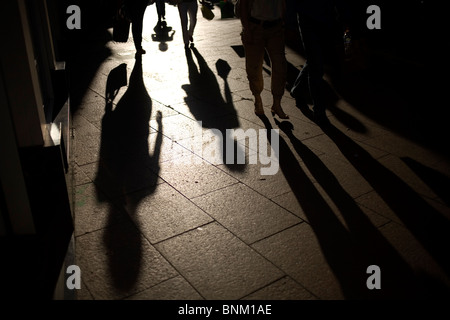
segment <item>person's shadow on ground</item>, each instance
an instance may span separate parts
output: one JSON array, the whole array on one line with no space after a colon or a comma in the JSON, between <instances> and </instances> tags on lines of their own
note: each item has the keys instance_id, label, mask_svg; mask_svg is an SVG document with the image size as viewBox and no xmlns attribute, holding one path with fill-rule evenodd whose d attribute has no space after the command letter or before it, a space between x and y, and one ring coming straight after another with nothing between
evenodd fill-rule
<instances>
[{"instance_id":1,"label":"person's shadow on ground","mask_svg":"<svg viewBox=\"0 0 450 320\"><path fill-rule=\"evenodd\" d=\"M196 48L194 47L185 51L188 66L190 83L182 86L187 94L185 101L196 120L202 122L202 127L210 129L215 136L216 141L219 140L219 148L222 155L216 155L216 159L227 166L230 170L239 171L244 169L246 163L238 163L239 156L245 153L242 145L240 145L232 135L231 129L238 129L240 125L235 108L234 107L230 89L227 80L228 75L231 69L228 63L220 58L216 63L217 74L223 79L224 85L224 97L222 94L221 89L215 74L210 68L205 60ZM193 60L195 55L197 63Z\"/></svg>"},{"instance_id":2,"label":"person's shadow on ground","mask_svg":"<svg viewBox=\"0 0 450 320\"><path fill-rule=\"evenodd\" d=\"M109 73L107 84L105 111L101 124L101 143L97 175L95 179L98 201L109 203L109 212L107 224L103 238L109 261L109 270L112 282L115 288L123 293L129 292L135 284L139 275L142 256L142 249L141 236L131 224L129 218L134 218L140 202L156 189L158 175L160 150L162 142L162 131L161 114L157 114L158 130L153 153L149 151L149 137L150 129L149 124L152 108L152 101L143 82L142 65L142 60L138 56L130 76L129 85L125 93L115 107L113 102L120 87L126 84L126 65L121 65Z\"/></svg>"},{"instance_id":3,"label":"person's shadow on ground","mask_svg":"<svg viewBox=\"0 0 450 320\"><path fill-rule=\"evenodd\" d=\"M281 135L276 136L279 140L279 158L280 168L305 215L312 230L316 236L323 255L339 283L343 294L346 299L400 299L441 297L443 293L448 295L449 289L427 275L417 275L404 259L373 224L355 201L342 187L336 178L316 154L294 136L292 124L288 121L274 121L288 138L293 147L292 151ZM382 272L382 290L369 290L366 281L369 277L367 270L370 265L378 265ZM314 179L322 188L334 203L341 214L343 221L338 218L333 210L300 165L293 151L297 153L301 158ZM261 118L269 133L273 126L266 117ZM268 135L269 142L274 145L273 137ZM296 244L292 244L295 251Z\"/></svg>"},{"instance_id":4,"label":"person's shadow on ground","mask_svg":"<svg viewBox=\"0 0 450 320\"><path fill-rule=\"evenodd\" d=\"M168 50L168 42L169 42L173 41L175 32L171 26L168 26L166 21L160 21L155 25L154 29L153 29L155 33L151 35L152 39L152 41L159 42L159 50L164 52Z\"/></svg>"}]
</instances>

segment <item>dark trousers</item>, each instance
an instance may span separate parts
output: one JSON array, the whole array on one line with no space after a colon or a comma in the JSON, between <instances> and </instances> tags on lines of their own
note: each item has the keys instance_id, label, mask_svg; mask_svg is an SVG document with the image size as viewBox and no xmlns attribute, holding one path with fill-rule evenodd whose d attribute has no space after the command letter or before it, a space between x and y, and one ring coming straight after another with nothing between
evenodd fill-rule
<instances>
[{"instance_id":1,"label":"dark trousers","mask_svg":"<svg viewBox=\"0 0 450 320\"><path fill-rule=\"evenodd\" d=\"M156 0L156 8L158 16L158 21L161 21L164 17L165 19L165 1L163 0Z\"/></svg>"},{"instance_id":2,"label":"dark trousers","mask_svg":"<svg viewBox=\"0 0 450 320\"><path fill-rule=\"evenodd\" d=\"M135 46L136 50L142 48L142 43L143 21L144 15L148 4L148 0L127 0L126 4L128 8L132 22L132 33Z\"/></svg>"},{"instance_id":3,"label":"dark trousers","mask_svg":"<svg viewBox=\"0 0 450 320\"><path fill-rule=\"evenodd\" d=\"M321 23L298 13L298 23L301 36L306 57L306 61L304 66L300 72L290 92L298 98L300 94L300 89L304 86L308 86L309 91L313 104L314 113L321 114L325 113L325 107L323 90L324 82L323 78L324 74L324 68L326 53L331 53L335 51L334 45L333 28L327 24Z\"/></svg>"}]
</instances>

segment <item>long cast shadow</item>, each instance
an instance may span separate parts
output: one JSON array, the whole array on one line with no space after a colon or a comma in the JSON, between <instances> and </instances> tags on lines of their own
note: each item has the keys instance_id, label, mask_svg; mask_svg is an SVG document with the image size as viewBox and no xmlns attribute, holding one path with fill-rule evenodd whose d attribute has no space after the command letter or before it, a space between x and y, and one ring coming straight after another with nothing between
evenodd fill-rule
<instances>
[{"instance_id":1,"label":"long cast shadow","mask_svg":"<svg viewBox=\"0 0 450 320\"><path fill-rule=\"evenodd\" d=\"M142 257L142 243L141 236L127 219L131 217L133 219L140 202L155 190L158 176L160 151L162 140L162 134L161 113L156 117L159 126L153 154L149 151L149 137L150 129L149 124L152 108L152 101L143 82L142 65L142 60L138 56L130 76L129 85L123 96L114 108L113 101L119 88L123 83L123 73L126 66L120 65L111 72L108 78L105 111L101 124L101 143L98 168L95 180L98 200L102 202L107 202L109 206L108 220L103 239L108 252L108 264L112 282L116 289L124 294L133 288L139 276ZM126 219L127 223L123 224L121 217ZM125 211L129 214L127 218Z\"/></svg>"},{"instance_id":2,"label":"long cast shadow","mask_svg":"<svg viewBox=\"0 0 450 320\"><path fill-rule=\"evenodd\" d=\"M439 212L428 203L407 184L395 174L375 160L369 153L339 130L331 124L323 127L324 133L331 138L346 158L374 189L377 193L401 220L403 223L442 267L447 274L450 274L450 261L448 258L448 245L450 242L450 222Z\"/></svg>"},{"instance_id":3,"label":"long cast shadow","mask_svg":"<svg viewBox=\"0 0 450 320\"><path fill-rule=\"evenodd\" d=\"M384 298L421 298L440 297L443 292L448 295L450 291L429 276L415 274L413 270L373 224L355 201L344 189L333 174L314 152L307 148L293 133L293 125L289 122L276 122L279 128L287 135L295 151L301 157L309 171L317 182L322 187L339 210L346 223L351 240L357 248L358 255L357 259L361 259L360 263L370 263L379 266L382 271L382 292L372 293L357 297ZM349 279L341 279L347 281Z\"/></svg>"},{"instance_id":4,"label":"long cast shadow","mask_svg":"<svg viewBox=\"0 0 450 320\"><path fill-rule=\"evenodd\" d=\"M316 235L325 258L339 282L345 298L350 299L399 299L423 297L429 294L434 294L434 290L427 290L423 293L423 284L417 282L411 269L371 223L366 216L340 185L334 176L318 157L295 137L288 125L284 123L279 126L288 136L296 151L300 155L318 183L325 189L340 210L347 224L348 230L338 219L332 209L303 170L283 137L279 136L279 153L280 167L297 200L304 212L312 229ZM382 271L382 290L369 290L366 285L367 269L371 265L378 265ZM273 129L267 118L263 117L263 122L268 130Z\"/></svg>"},{"instance_id":5,"label":"long cast shadow","mask_svg":"<svg viewBox=\"0 0 450 320\"><path fill-rule=\"evenodd\" d=\"M233 102L227 78L231 69L227 62L221 59L216 62L216 67L218 74L224 81L224 97L222 94L217 78L199 51L194 46L190 50L186 50L186 56L188 67L190 84L181 86L187 93L185 101L196 120L202 122L202 126L211 130L220 142L220 159L230 170L239 171L244 169L245 164L237 163L237 155L243 153L242 146L240 146L231 134L229 129L235 129L240 127L239 120ZM234 157L233 162L227 161L227 154L233 153ZM197 62L194 61L193 52ZM234 150L229 150L231 146Z\"/></svg>"},{"instance_id":6,"label":"long cast shadow","mask_svg":"<svg viewBox=\"0 0 450 320\"><path fill-rule=\"evenodd\" d=\"M407 166L412 169L435 193L449 206L450 204L450 194L448 188L450 185L450 178L437 170L426 166L415 160L409 157L403 157L401 158Z\"/></svg>"}]
</instances>

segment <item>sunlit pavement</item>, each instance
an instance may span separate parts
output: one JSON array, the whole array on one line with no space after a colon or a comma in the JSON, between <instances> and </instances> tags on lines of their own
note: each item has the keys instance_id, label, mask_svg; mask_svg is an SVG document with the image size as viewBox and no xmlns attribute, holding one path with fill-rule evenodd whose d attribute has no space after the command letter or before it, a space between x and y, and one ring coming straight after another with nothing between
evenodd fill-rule
<instances>
[{"instance_id":1,"label":"sunlit pavement","mask_svg":"<svg viewBox=\"0 0 450 320\"><path fill-rule=\"evenodd\" d=\"M106 42L106 47L86 55L90 58L76 70L83 75L96 60L102 62L89 79L88 89L82 92L73 115L73 158L75 170L75 260L82 273L82 289L77 291L77 299L155 299L175 300L270 299L277 300L410 298L448 295L449 278L448 249L450 212L448 198L437 181L449 182L450 168L445 157L391 129L341 96L337 97L334 108L327 111L331 125L322 129L304 115L286 90L282 103L291 120L279 122L271 116L270 67L265 65L265 89L262 95L267 119L256 118L245 72L239 21L235 19L220 19L220 8L213 9L217 17L211 21L204 20L199 9L193 48L185 53L177 8L166 4L166 22L172 28L165 42L155 36L156 6L146 8L142 62L135 58L131 33L129 43ZM229 141L236 149L247 154L243 164L221 163L223 147ZM371 105L379 103L393 91L373 89L367 99ZM305 60L292 49L286 48L288 64L299 69ZM250 138L230 136L232 129L242 129ZM126 64L126 86L121 86L120 66ZM105 103L106 92L115 94L112 105ZM265 139L269 129L277 129L269 143ZM263 175L261 170L271 166L274 174ZM388 96L396 103L402 104L402 97ZM257 144L248 144L258 136ZM278 150L270 154L270 146Z\"/></svg>"}]
</instances>

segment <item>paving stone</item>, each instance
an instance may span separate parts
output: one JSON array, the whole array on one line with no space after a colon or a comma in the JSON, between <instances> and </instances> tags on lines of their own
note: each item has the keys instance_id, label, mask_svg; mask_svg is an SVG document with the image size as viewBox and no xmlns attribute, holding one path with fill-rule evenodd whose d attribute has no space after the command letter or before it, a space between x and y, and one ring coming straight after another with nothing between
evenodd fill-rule
<instances>
[{"instance_id":1,"label":"paving stone","mask_svg":"<svg viewBox=\"0 0 450 320\"><path fill-rule=\"evenodd\" d=\"M115 225L104 229L77 237L77 263L81 270L84 283L95 300L112 300L125 298L174 277L178 274L168 262L142 237L134 226L129 223L127 224Z\"/></svg>"},{"instance_id":2,"label":"paving stone","mask_svg":"<svg viewBox=\"0 0 450 320\"><path fill-rule=\"evenodd\" d=\"M359 203L362 206L369 208L373 211L389 219L398 223L402 224L401 219L396 214L376 191L372 191L367 193L356 198L355 201Z\"/></svg>"},{"instance_id":3,"label":"paving stone","mask_svg":"<svg viewBox=\"0 0 450 320\"><path fill-rule=\"evenodd\" d=\"M290 212L294 214L303 220L307 220L307 218L298 200L295 195L292 191L289 191L289 192L282 194L272 198L271 200L276 203Z\"/></svg>"},{"instance_id":4,"label":"paving stone","mask_svg":"<svg viewBox=\"0 0 450 320\"><path fill-rule=\"evenodd\" d=\"M175 236L208 223L212 221L212 218L183 196L170 186L165 183L160 185L154 190L144 190L128 195L124 200L124 207L128 214L148 240L153 244Z\"/></svg>"},{"instance_id":5,"label":"paving stone","mask_svg":"<svg viewBox=\"0 0 450 320\"><path fill-rule=\"evenodd\" d=\"M338 158L343 158L342 152L333 140L329 137L325 135L319 135L309 139L303 141L304 144L309 147L313 147L322 151L328 155ZM375 159L379 159L388 154L385 151L372 147L363 143L353 142L358 143L359 147L363 148L369 155Z\"/></svg>"},{"instance_id":6,"label":"paving stone","mask_svg":"<svg viewBox=\"0 0 450 320\"><path fill-rule=\"evenodd\" d=\"M201 296L198 293L186 280L179 276L170 279L141 292L138 293L126 299L128 300L203 300Z\"/></svg>"},{"instance_id":7,"label":"paving stone","mask_svg":"<svg viewBox=\"0 0 450 320\"><path fill-rule=\"evenodd\" d=\"M412 143L400 136L389 133L390 134L381 135L374 138L366 140L365 143L372 146L380 149L399 157L413 157L417 161L426 164L431 160L429 159L436 159L432 156L432 151Z\"/></svg>"},{"instance_id":8,"label":"paving stone","mask_svg":"<svg viewBox=\"0 0 450 320\"><path fill-rule=\"evenodd\" d=\"M244 298L244 300L316 300L317 298L289 277L285 277L277 281L270 285L255 292Z\"/></svg>"},{"instance_id":9,"label":"paving stone","mask_svg":"<svg viewBox=\"0 0 450 320\"><path fill-rule=\"evenodd\" d=\"M402 160L397 157L392 155L389 155L380 159L380 164L384 166L387 170L391 171L393 175L395 175L405 183L406 185L419 194L428 198L435 198L436 194L424 183L424 181L419 178Z\"/></svg>"},{"instance_id":10,"label":"paving stone","mask_svg":"<svg viewBox=\"0 0 450 320\"><path fill-rule=\"evenodd\" d=\"M186 138L193 137L197 135L201 135L203 130L204 130L198 122L191 119L183 115L174 115L176 116L167 117L162 119L162 126L163 134L172 140L177 141ZM156 120L151 120L150 123L151 127L158 131L158 126Z\"/></svg>"},{"instance_id":11,"label":"paving stone","mask_svg":"<svg viewBox=\"0 0 450 320\"><path fill-rule=\"evenodd\" d=\"M220 300L239 299L272 282L282 277L284 274L218 224L213 223L160 243L155 246L171 263L190 284L194 286L203 297L208 300Z\"/></svg>"},{"instance_id":12,"label":"paving stone","mask_svg":"<svg viewBox=\"0 0 450 320\"><path fill-rule=\"evenodd\" d=\"M238 181L221 170L203 160L197 162L197 159L186 156L184 156L174 160L165 162L160 164L159 176L165 181L186 197L190 199L219 189L228 186L237 182Z\"/></svg>"},{"instance_id":13,"label":"paving stone","mask_svg":"<svg viewBox=\"0 0 450 320\"><path fill-rule=\"evenodd\" d=\"M340 287L339 281L328 264L326 257L322 254L320 244L311 228L308 224L302 223L252 245L253 248L282 270L288 275L317 297L321 299L343 299L344 297Z\"/></svg>"},{"instance_id":14,"label":"paving stone","mask_svg":"<svg viewBox=\"0 0 450 320\"><path fill-rule=\"evenodd\" d=\"M95 186L95 185L91 183L76 187L75 192L75 230L74 234L76 236L95 231L117 223L123 222L124 217L124 213L120 211L118 207L99 190Z\"/></svg>"},{"instance_id":15,"label":"paving stone","mask_svg":"<svg viewBox=\"0 0 450 320\"><path fill-rule=\"evenodd\" d=\"M81 117L78 117L79 125L74 128L75 136L73 142L73 146L74 160L76 164L80 166L97 161L100 155L101 133L98 128L93 125Z\"/></svg>"},{"instance_id":16,"label":"paving stone","mask_svg":"<svg viewBox=\"0 0 450 320\"><path fill-rule=\"evenodd\" d=\"M327 155L321 155L319 158L322 163L324 167L328 168L331 175L334 175L338 182L341 186L351 197L355 198L372 190L372 186L364 179L352 165L340 159L336 159ZM309 168L313 167L308 166Z\"/></svg>"},{"instance_id":17,"label":"paving stone","mask_svg":"<svg viewBox=\"0 0 450 320\"><path fill-rule=\"evenodd\" d=\"M446 245L435 248L441 250L439 256L435 256L424 247L412 233L403 226L395 223L389 223L380 229L383 235L401 256L412 270L415 277L410 281L413 288L419 292L415 293L421 298L426 297L427 299L444 297L449 295L450 291L450 280L445 264L441 264L442 259L446 260ZM396 281L394 276L391 281Z\"/></svg>"},{"instance_id":18,"label":"paving stone","mask_svg":"<svg viewBox=\"0 0 450 320\"><path fill-rule=\"evenodd\" d=\"M82 171L78 165L74 164L73 165L74 183L75 186L77 186L85 184L92 182L90 178Z\"/></svg>"},{"instance_id":19,"label":"paving stone","mask_svg":"<svg viewBox=\"0 0 450 320\"><path fill-rule=\"evenodd\" d=\"M149 156L146 157L142 155L128 157L125 155L98 162L92 163L81 167L82 171L109 197L113 199L138 190L148 188L153 188L164 181L157 175L158 161ZM155 171L149 170L150 166Z\"/></svg>"},{"instance_id":20,"label":"paving stone","mask_svg":"<svg viewBox=\"0 0 450 320\"><path fill-rule=\"evenodd\" d=\"M104 99L100 100L101 99L98 100L81 104L79 108L78 108L76 112L76 116L80 115L89 120L91 123L101 121L105 113L105 103Z\"/></svg>"},{"instance_id":21,"label":"paving stone","mask_svg":"<svg viewBox=\"0 0 450 320\"><path fill-rule=\"evenodd\" d=\"M193 199L193 202L208 213L217 221L246 243L252 243L261 239L269 236L302 221L296 217L254 191L241 184L236 184L229 187Z\"/></svg>"},{"instance_id":22,"label":"paving stone","mask_svg":"<svg viewBox=\"0 0 450 320\"><path fill-rule=\"evenodd\" d=\"M83 281L81 281L81 288L78 290L76 290L76 299L79 300L94 300L93 296L91 294L87 288Z\"/></svg>"},{"instance_id":23,"label":"paving stone","mask_svg":"<svg viewBox=\"0 0 450 320\"><path fill-rule=\"evenodd\" d=\"M278 161L274 160L273 158L261 157L259 155L257 164L249 164L237 170L231 170L234 168L229 168L225 165L219 165L218 167L226 172L241 182L262 195L268 198L272 198L290 191L290 187L283 172L279 167ZM261 170L266 168L266 169L277 173L274 174L263 175ZM261 160L269 164L261 164Z\"/></svg>"}]
</instances>

